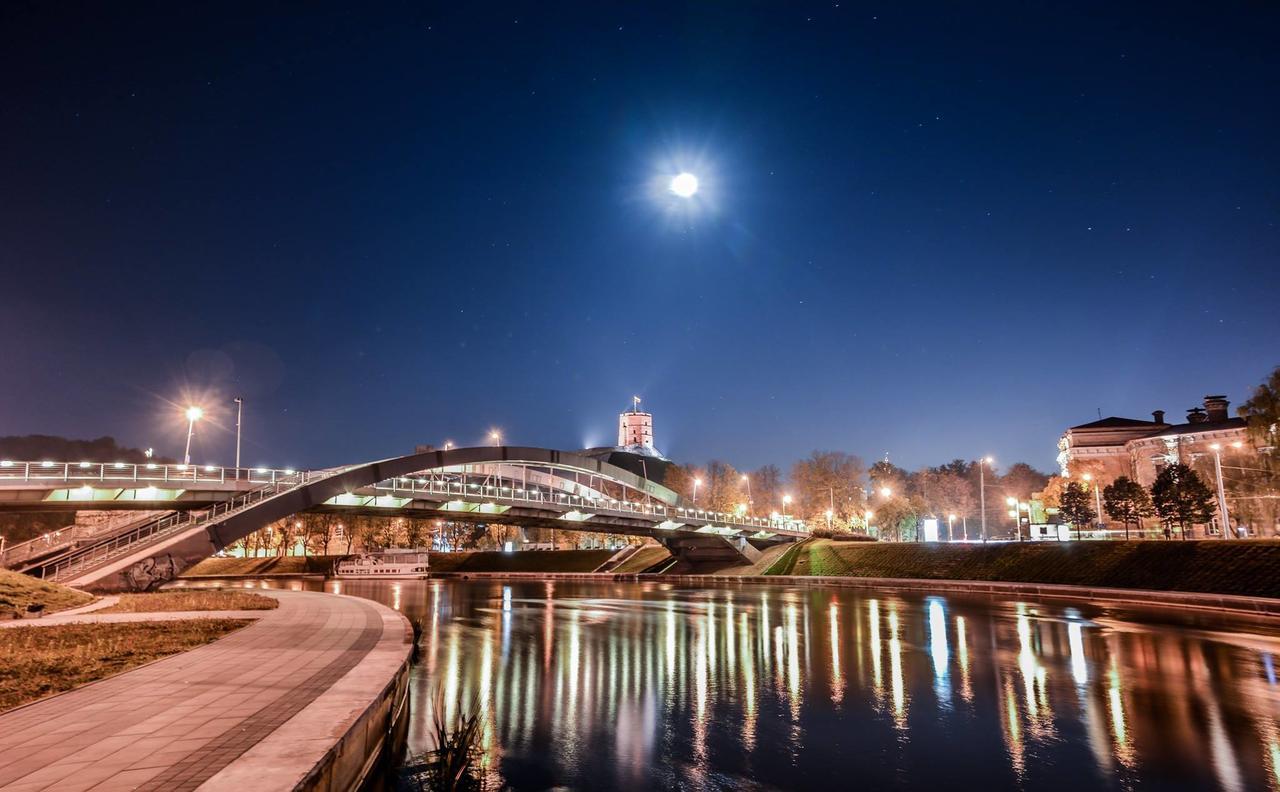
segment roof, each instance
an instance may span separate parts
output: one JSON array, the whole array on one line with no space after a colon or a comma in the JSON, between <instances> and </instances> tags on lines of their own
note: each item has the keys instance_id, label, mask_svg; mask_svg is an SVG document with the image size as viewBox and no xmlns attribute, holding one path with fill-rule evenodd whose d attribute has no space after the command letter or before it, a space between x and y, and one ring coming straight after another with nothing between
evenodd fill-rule
<instances>
[{"instance_id":1,"label":"roof","mask_svg":"<svg viewBox=\"0 0 1280 792\"><path fill-rule=\"evenodd\" d=\"M1248 425L1244 418L1235 417L1219 421L1207 421L1196 423L1184 423L1159 429L1148 434L1144 438L1185 435L1216 431L1221 431L1244 428Z\"/></svg>"},{"instance_id":2,"label":"roof","mask_svg":"<svg viewBox=\"0 0 1280 792\"><path fill-rule=\"evenodd\" d=\"M1113 416L1085 424L1071 427L1070 430L1089 429L1118 428L1156 427L1165 425L1153 421L1118 417Z\"/></svg>"}]
</instances>

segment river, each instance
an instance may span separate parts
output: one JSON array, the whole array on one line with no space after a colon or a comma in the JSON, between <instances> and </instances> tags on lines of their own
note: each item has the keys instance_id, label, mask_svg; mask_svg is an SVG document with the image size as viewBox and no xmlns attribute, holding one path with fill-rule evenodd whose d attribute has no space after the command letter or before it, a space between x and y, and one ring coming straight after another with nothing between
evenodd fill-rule
<instances>
[{"instance_id":1,"label":"river","mask_svg":"<svg viewBox=\"0 0 1280 792\"><path fill-rule=\"evenodd\" d=\"M689 587L660 583L429 580L412 582L256 581L244 585L335 590L385 603L422 623L422 651L413 675L410 750L424 750L434 701L480 708L492 788L659 789L1180 789L1280 790L1280 694L1276 669L1280 623L1188 611L1131 609L1093 604L778 586Z\"/></svg>"}]
</instances>

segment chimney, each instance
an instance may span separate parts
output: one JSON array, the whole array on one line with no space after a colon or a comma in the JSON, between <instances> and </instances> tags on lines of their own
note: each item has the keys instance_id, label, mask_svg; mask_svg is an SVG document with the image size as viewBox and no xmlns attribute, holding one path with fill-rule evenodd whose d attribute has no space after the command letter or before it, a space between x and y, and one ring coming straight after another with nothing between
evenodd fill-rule
<instances>
[{"instance_id":1,"label":"chimney","mask_svg":"<svg viewBox=\"0 0 1280 792\"><path fill-rule=\"evenodd\" d=\"M1198 407L1187 410L1187 422L1192 424L1205 423L1208 419L1205 410L1202 408Z\"/></svg>"},{"instance_id":2,"label":"chimney","mask_svg":"<svg viewBox=\"0 0 1280 792\"><path fill-rule=\"evenodd\" d=\"M1226 421L1229 417L1228 408L1229 402L1224 395L1208 395L1204 397L1204 409L1207 414L1207 420L1213 422Z\"/></svg>"},{"instance_id":3,"label":"chimney","mask_svg":"<svg viewBox=\"0 0 1280 792\"><path fill-rule=\"evenodd\" d=\"M1152 415L1154 423L1163 425L1165 423L1164 419L1165 411L1161 410L1156 410L1152 412Z\"/></svg>"}]
</instances>

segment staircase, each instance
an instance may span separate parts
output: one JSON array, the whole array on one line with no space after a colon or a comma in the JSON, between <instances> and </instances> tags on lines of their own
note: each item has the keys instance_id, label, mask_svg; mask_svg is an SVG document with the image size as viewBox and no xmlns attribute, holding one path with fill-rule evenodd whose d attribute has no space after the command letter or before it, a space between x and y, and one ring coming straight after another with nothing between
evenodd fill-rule
<instances>
[{"instance_id":1,"label":"staircase","mask_svg":"<svg viewBox=\"0 0 1280 792\"><path fill-rule=\"evenodd\" d=\"M32 568L29 573L51 581L65 584L76 580L118 559L143 552L149 547L193 529L210 526L254 507L267 500L321 479L341 473L343 469L315 472L303 471L273 482L219 504L205 511L171 513L71 551Z\"/></svg>"},{"instance_id":2,"label":"staircase","mask_svg":"<svg viewBox=\"0 0 1280 792\"><path fill-rule=\"evenodd\" d=\"M163 511L148 511L140 513L135 511L117 515L114 519L88 524L73 524L22 543L11 545L0 556L0 566L19 572L28 573L35 568L46 565L78 548L116 536L172 513Z\"/></svg>"}]
</instances>

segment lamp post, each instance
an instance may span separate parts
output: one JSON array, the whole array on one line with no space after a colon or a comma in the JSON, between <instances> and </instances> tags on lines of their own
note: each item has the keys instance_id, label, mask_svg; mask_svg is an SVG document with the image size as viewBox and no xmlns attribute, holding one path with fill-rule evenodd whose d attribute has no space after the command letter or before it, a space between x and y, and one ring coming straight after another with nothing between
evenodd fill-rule
<instances>
[{"instance_id":1,"label":"lamp post","mask_svg":"<svg viewBox=\"0 0 1280 792\"><path fill-rule=\"evenodd\" d=\"M832 521L834 513L833 509L828 509L825 513L827 524L828 531L832 528Z\"/></svg>"},{"instance_id":2,"label":"lamp post","mask_svg":"<svg viewBox=\"0 0 1280 792\"><path fill-rule=\"evenodd\" d=\"M792 501L792 496L789 494L784 494L782 499L783 507L783 516L785 517L789 512L789 506Z\"/></svg>"},{"instance_id":3,"label":"lamp post","mask_svg":"<svg viewBox=\"0 0 1280 792\"><path fill-rule=\"evenodd\" d=\"M194 427L195 422L199 420L203 417L203 412L202 408L193 405L188 407L185 413L189 423L189 427L184 455L184 464L190 464L190 450Z\"/></svg>"},{"instance_id":4,"label":"lamp post","mask_svg":"<svg viewBox=\"0 0 1280 792\"><path fill-rule=\"evenodd\" d=\"M1006 497L1006 503L1011 507L1011 514L1015 521L1015 531L1018 541L1022 541L1021 526L1021 519L1018 500L1012 496Z\"/></svg>"},{"instance_id":5,"label":"lamp post","mask_svg":"<svg viewBox=\"0 0 1280 792\"><path fill-rule=\"evenodd\" d=\"M864 513L864 529L869 537L870 535L871 524L870 522L874 515L874 511L870 510L866 510Z\"/></svg>"},{"instance_id":6,"label":"lamp post","mask_svg":"<svg viewBox=\"0 0 1280 792\"><path fill-rule=\"evenodd\" d=\"M753 505L753 501L751 493L751 487L750 476L744 473L741 477L742 482L745 484L748 510L750 511Z\"/></svg>"},{"instance_id":7,"label":"lamp post","mask_svg":"<svg viewBox=\"0 0 1280 792\"><path fill-rule=\"evenodd\" d=\"M235 459L236 477L238 480L238 473L241 462L241 429L243 402L243 397L235 397L234 401L237 406L236 433L236 442Z\"/></svg>"},{"instance_id":8,"label":"lamp post","mask_svg":"<svg viewBox=\"0 0 1280 792\"><path fill-rule=\"evenodd\" d=\"M948 514L948 542L953 541L953 525L955 517L955 514L951 513L952 514Z\"/></svg>"},{"instance_id":9,"label":"lamp post","mask_svg":"<svg viewBox=\"0 0 1280 792\"><path fill-rule=\"evenodd\" d=\"M492 430L490 433L490 437L493 441L494 447L500 446L501 442L501 433L497 430Z\"/></svg>"},{"instance_id":10,"label":"lamp post","mask_svg":"<svg viewBox=\"0 0 1280 792\"><path fill-rule=\"evenodd\" d=\"M1084 473L1082 477L1084 481L1089 483L1088 485L1094 491L1095 497L1095 523L1100 529L1102 522L1102 506L1100 490L1100 486L1092 482L1092 473Z\"/></svg>"},{"instance_id":11,"label":"lamp post","mask_svg":"<svg viewBox=\"0 0 1280 792\"><path fill-rule=\"evenodd\" d=\"M1221 447L1217 442L1209 446L1213 450L1218 505L1222 527L1222 539L1228 539L1231 530L1223 483L1221 461L1220 457ZM1235 444L1237 448L1240 444Z\"/></svg>"},{"instance_id":12,"label":"lamp post","mask_svg":"<svg viewBox=\"0 0 1280 792\"><path fill-rule=\"evenodd\" d=\"M703 481L699 478L695 478L693 484L693 503L696 507L697 503L698 491Z\"/></svg>"},{"instance_id":13,"label":"lamp post","mask_svg":"<svg viewBox=\"0 0 1280 792\"><path fill-rule=\"evenodd\" d=\"M982 541L986 544L988 537L986 519L985 496L985 466L992 463L992 458L988 456L978 460L980 475L980 495L981 525Z\"/></svg>"}]
</instances>

